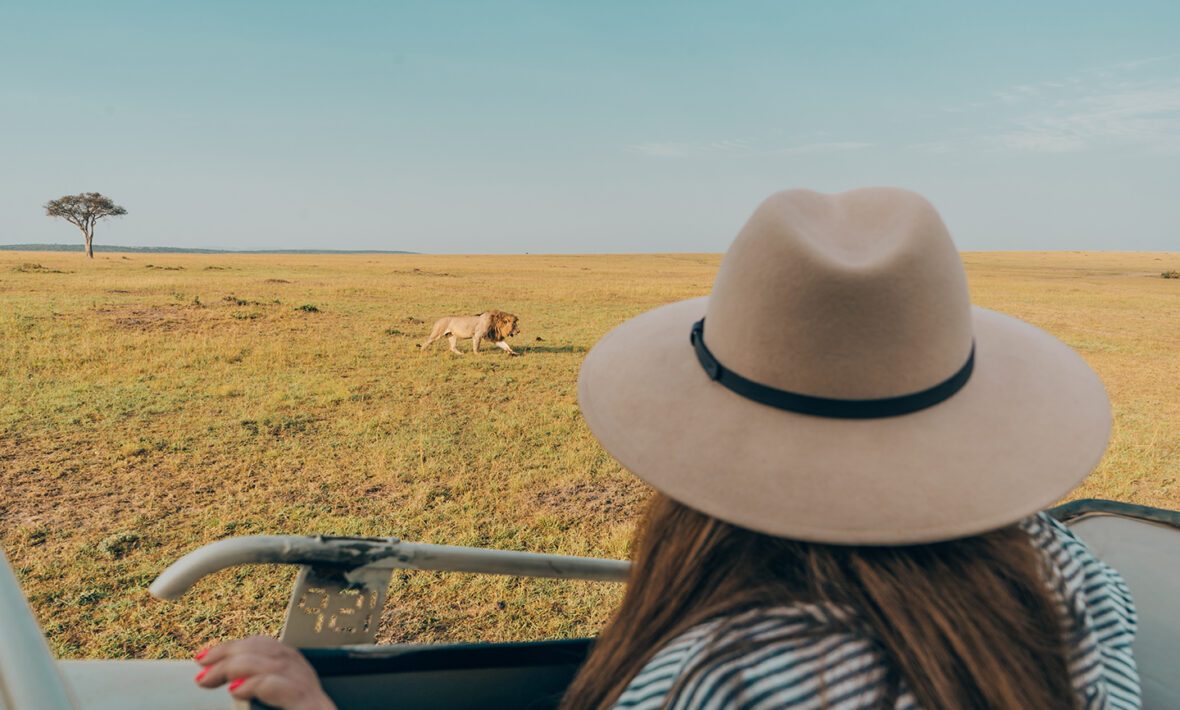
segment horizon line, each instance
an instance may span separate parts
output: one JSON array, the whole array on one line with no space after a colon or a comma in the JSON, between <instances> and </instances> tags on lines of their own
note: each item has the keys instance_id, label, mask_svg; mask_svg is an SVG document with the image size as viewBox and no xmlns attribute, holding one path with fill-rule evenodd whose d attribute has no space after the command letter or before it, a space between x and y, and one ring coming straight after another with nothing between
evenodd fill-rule
<instances>
[{"instance_id":1,"label":"horizon line","mask_svg":"<svg viewBox=\"0 0 1180 710\"><path fill-rule=\"evenodd\" d=\"M360 255L371 254L437 256L578 256L687 254L724 255L723 251L711 252L657 252L653 251L611 252L424 252L397 250L358 249L354 250L330 249L264 249L238 250L198 247L179 247L161 246L155 247L104 245L93 245L93 252L114 253L126 252L133 253L252 255L275 254L289 254ZM959 249L959 254L984 253L1126 253L1149 254L1180 254L1180 251L1119 249L1082 249L1061 248L1057 249ZM31 244L0 244L0 251L55 252L70 252L85 253L85 246L70 244Z\"/></svg>"}]
</instances>

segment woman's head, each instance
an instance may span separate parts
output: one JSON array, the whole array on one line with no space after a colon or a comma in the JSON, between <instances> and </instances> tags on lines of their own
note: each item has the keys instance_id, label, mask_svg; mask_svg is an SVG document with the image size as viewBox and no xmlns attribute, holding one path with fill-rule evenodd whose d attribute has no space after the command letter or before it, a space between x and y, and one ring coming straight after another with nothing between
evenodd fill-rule
<instances>
[{"instance_id":1,"label":"woman's head","mask_svg":"<svg viewBox=\"0 0 1180 710\"><path fill-rule=\"evenodd\" d=\"M1110 428L1109 405L1100 381L1081 357L1048 333L1010 317L970 305L964 268L939 214L920 195L894 188L870 188L829 195L796 189L771 196L755 212L724 256L710 296L667 305L625 322L603 338L586 357L579 381L579 401L587 422L603 446L630 471L668 495L719 519L774 535L828 543L894 545L963 537L1008 525L1059 499L1085 476L1101 456Z\"/></svg>"},{"instance_id":2,"label":"woman's head","mask_svg":"<svg viewBox=\"0 0 1180 710\"><path fill-rule=\"evenodd\" d=\"M1044 581L1044 565L1024 530L1015 525L978 536L930 544L892 547L841 546L805 542L758 533L711 517L658 493L651 500L634 542L632 573L622 605L597 640L597 646L565 698L566 708L595 708L609 705L649 659L676 636L703 622L755 609L804 603L852 611L848 622L879 644L887 660L924 707L1073 707L1061 627ZM717 648L712 651L719 658L743 649Z\"/></svg>"}]
</instances>

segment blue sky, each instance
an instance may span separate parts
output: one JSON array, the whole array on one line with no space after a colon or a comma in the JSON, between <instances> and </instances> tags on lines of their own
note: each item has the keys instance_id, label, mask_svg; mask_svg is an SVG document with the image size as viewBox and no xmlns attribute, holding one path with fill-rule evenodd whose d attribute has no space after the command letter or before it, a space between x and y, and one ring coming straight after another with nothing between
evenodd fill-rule
<instances>
[{"instance_id":1,"label":"blue sky","mask_svg":"<svg viewBox=\"0 0 1180 710\"><path fill-rule=\"evenodd\" d=\"M1178 2L631 2L131 2L8 3L0 7L0 244L81 242L76 228L43 215L43 202L70 192L101 191L128 209L128 216L99 224L95 243L137 246L382 249L448 253L723 251L758 202L777 189L802 186L829 192L879 183L914 188L938 206L961 249L1119 249L1180 251L1180 10Z\"/></svg>"}]
</instances>

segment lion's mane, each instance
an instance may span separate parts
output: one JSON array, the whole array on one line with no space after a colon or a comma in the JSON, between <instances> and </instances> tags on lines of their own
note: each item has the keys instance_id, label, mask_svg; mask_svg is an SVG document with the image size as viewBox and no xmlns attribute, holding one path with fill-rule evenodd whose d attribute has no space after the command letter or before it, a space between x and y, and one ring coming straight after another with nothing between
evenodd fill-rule
<instances>
[{"instance_id":1,"label":"lion's mane","mask_svg":"<svg viewBox=\"0 0 1180 710\"><path fill-rule=\"evenodd\" d=\"M513 330L517 320L517 316L497 310L491 310L486 312L491 320L491 331L494 336L494 341L504 341L513 334Z\"/></svg>"}]
</instances>

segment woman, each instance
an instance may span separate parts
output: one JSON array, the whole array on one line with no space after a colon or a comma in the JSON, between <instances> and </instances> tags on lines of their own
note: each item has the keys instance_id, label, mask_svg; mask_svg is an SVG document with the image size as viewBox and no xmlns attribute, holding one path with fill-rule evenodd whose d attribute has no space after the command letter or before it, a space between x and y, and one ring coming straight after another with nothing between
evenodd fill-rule
<instances>
[{"instance_id":1,"label":"woman","mask_svg":"<svg viewBox=\"0 0 1180 710\"><path fill-rule=\"evenodd\" d=\"M1109 403L1097 377L1069 347L1028 324L971 305L960 259L938 214L924 199L903 189L871 188L830 195L798 190L775 194L761 205L727 251L709 298L675 303L638 316L612 331L587 355L579 381L579 404L594 435L622 465L659 490L637 534L635 562L625 598L562 702L565 707L1065 708L1138 707L1138 681L1130 651L1136 616L1124 583L1066 530L1036 511L1065 495L1101 458L1110 429ZM276 704L278 689L306 686L292 702L326 702L302 660L260 639L221 646L199 660L208 667L198 682L210 686L241 677L234 694Z\"/></svg>"},{"instance_id":2,"label":"woman","mask_svg":"<svg viewBox=\"0 0 1180 710\"><path fill-rule=\"evenodd\" d=\"M1134 622L1126 586L1061 526L1040 516L1002 530L949 542L901 547L826 546L757 534L712 518L658 494L651 505L635 555L637 569L619 611L604 630L565 699L563 708L758 707L847 708L1025 708L1138 707L1137 681L1129 650ZM1066 622L1057 608L1057 599L1071 600ZM1044 585L1045 562L1056 570Z\"/></svg>"}]
</instances>

